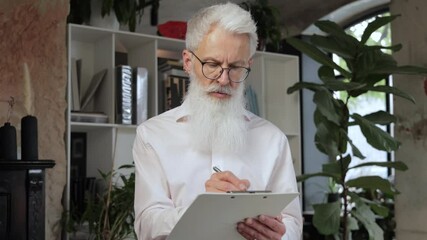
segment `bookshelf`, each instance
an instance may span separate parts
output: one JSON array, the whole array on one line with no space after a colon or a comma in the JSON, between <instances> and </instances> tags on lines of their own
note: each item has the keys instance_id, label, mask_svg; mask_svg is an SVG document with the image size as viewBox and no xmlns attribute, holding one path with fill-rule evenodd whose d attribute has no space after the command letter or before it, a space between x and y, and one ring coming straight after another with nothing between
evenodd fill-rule
<instances>
[{"instance_id":1,"label":"bookshelf","mask_svg":"<svg viewBox=\"0 0 427 240\"><path fill-rule=\"evenodd\" d=\"M180 59L182 50L185 46L184 41L149 35L104 29L89 26L69 24L68 29L68 62L72 59L82 59L80 91L86 91L92 76L103 69L108 69L106 76L95 95L93 100L88 104L88 111L104 112L108 118L107 123L96 123L74 122L70 119L72 105L71 80L71 64L69 64L68 75L68 102L67 163L70 164L70 142L71 132L85 132L87 137L86 155L87 159L86 173L88 177L98 177L98 169L104 172L110 171L113 167L117 169L121 164L128 164L133 161L132 152L132 147L136 126L118 124L115 119L115 82L114 69L117 60L115 52L126 52L128 66L137 67L145 67L148 71L148 118L155 116L162 112L164 108L164 101L162 77L158 70L158 58L163 57ZM299 57L265 52L256 52L252 69L246 83L251 85L257 96L260 116L272 122L285 132L290 142L296 173L301 174L301 159L300 106L298 94L287 95L286 91L288 87L299 81ZM70 183L70 173L68 169L67 183ZM66 203L69 204L69 196Z\"/></svg>"}]
</instances>

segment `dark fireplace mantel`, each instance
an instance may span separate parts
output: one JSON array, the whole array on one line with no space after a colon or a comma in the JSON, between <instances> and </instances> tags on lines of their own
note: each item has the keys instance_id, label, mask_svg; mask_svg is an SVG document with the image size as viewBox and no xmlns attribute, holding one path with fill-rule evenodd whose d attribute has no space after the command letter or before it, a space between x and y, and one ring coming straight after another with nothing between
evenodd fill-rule
<instances>
[{"instance_id":1,"label":"dark fireplace mantel","mask_svg":"<svg viewBox=\"0 0 427 240\"><path fill-rule=\"evenodd\" d=\"M55 163L53 160L38 160L30 161L16 160L10 161L0 160L0 239L11 240L45 240L45 169L54 167Z\"/></svg>"}]
</instances>

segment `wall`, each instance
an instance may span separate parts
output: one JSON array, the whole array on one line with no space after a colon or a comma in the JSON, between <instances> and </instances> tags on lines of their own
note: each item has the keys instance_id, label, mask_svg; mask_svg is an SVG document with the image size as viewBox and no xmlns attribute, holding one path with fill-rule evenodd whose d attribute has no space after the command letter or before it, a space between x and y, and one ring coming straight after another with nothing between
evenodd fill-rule
<instances>
[{"instance_id":1,"label":"wall","mask_svg":"<svg viewBox=\"0 0 427 240\"><path fill-rule=\"evenodd\" d=\"M408 166L409 170L405 172L397 172L396 177L396 181L397 189L402 192L396 199L397 239L406 240L427 239L427 232L425 218L427 215L427 205L425 201L427 197L427 118L427 81L425 77L405 76L396 76L394 79L395 86L415 97L416 105L399 98L395 98L394 105L395 113L399 120L395 128L395 135L402 143L401 148L396 152L395 156L396 160L404 161ZM424 0L395 0L391 2L390 8L391 14L401 14L401 16L392 23L392 35L393 43L403 43L403 49L394 55L400 66L401 65L409 64L427 67L427 16L425 13L427 10L427 2Z\"/></svg>"},{"instance_id":2,"label":"wall","mask_svg":"<svg viewBox=\"0 0 427 240\"><path fill-rule=\"evenodd\" d=\"M1 0L0 6L0 100L8 100L12 95L16 102L10 121L18 130L18 147L20 143L20 119L27 114L23 104L24 100L24 88L23 67L25 62L28 66L34 99L30 104L34 110L33 115L38 118L39 150L39 158L56 160L56 164L54 168L47 171L46 180L46 239L60 239L59 222L62 212L61 197L66 181L66 163L64 138L65 130L65 115L66 103L65 98L67 73L66 68L66 17L68 13L68 0ZM0 101L0 122L1 126L6 120L7 104Z\"/></svg>"}]
</instances>

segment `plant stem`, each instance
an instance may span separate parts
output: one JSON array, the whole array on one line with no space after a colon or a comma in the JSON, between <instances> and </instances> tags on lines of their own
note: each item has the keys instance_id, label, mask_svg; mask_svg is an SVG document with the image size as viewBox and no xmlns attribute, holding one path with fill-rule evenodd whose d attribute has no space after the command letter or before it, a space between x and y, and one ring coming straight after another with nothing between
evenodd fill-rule
<instances>
[{"instance_id":1,"label":"plant stem","mask_svg":"<svg viewBox=\"0 0 427 240\"><path fill-rule=\"evenodd\" d=\"M347 187L345 183L346 172L347 172L345 168L344 169L343 160L342 162L343 157L341 153L340 158L341 177L341 184L343 188L342 197L344 200L343 220L343 240L347 240L348 239L347 232L347 221L348 211L347 213L348 204L347 197L348 191Z\"/></svg>"}]
</instances>

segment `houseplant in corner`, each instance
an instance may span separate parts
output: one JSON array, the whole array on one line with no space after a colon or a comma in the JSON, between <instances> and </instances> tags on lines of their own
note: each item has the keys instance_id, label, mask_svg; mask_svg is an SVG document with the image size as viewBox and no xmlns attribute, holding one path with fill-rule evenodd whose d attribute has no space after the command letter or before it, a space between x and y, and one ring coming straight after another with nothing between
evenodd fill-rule
<instances>
[{"instance_id":1,"label":"houseplant in corner","mask_svg":"<svg viewBox=\"0 0 427 240\"><path fill-rule=\"evenodd\" d=\"M398 66L392 56L382 51L384 49L398 51L402 48L400 44L390 46L368 45L367 41L373 32L394 20L397 16L377 17L367 26L360 40L346 33L340 26L330 21L319 21L314 24L327 35L326 36L312 35L307 42L294 38L286 39L288 43L322 65L318 70L318 75L322 83L300 82L288 88L288 95L303 88L314 92L313 101L316 105L316 109L314 113L314 122L316 127L315 144L319 151L327 155L331 161L323 165L321 172L298 176L299 182L317 176L330 178L338 184L341 188L339 200L331 202L313 205L315 212L313 218L313 223L320 233L335 239L351 239L351 232L360 229L366 230L369 239L383 239L383 230L377 223L378 218L387 218L390 210L387 206L385 201L398 193L391 182L384 178L377 176L365 176L352 179L348 179L347 175L350 170L368 166L375 166L392 168L396 170L406 170L406 165L402 162L363 162L359 164L351 164L355 158L364 159L363 152L356 146L348 135L349 127L359 127L368 144L381 151L390 152L398 150L400 143L384 130L376 125L387 125L396 121L395 116L384 111L379 111L363 115L356 112L350 113L348 103L351 98L357 98L370 91L379 92L405 98L410 101L414 101L412 97L394 87L378 84L392 74L427 74L427 68L412 66ZM341 67L330 58L329 54L334 54L341 58L346 64L346 68ZM335 97L334 92L342 92L347 97L342 100ZM334 71L338 71L344 78L339 78L335 76ZM347 148L351 149L352 154L348 153ZM373 195L377 197L367 197Z\"/></svg>"},{"instance_id":2,"label":"houseplant in corner","mask_svg":"<svg viewBox=\"0 0 427 240\"><path fill-rule=\"evenodd\" d=\"M82 229L88 228L88 232L84 232L85 237L89 239L104 240L115 240L128 239L132 236L135 240L136 238L133 225L134 221L134 199L135 177L134 171L127 175L120 174L118 178L119 182L114 182L114 175L119 174L116 170L108 173L104 173L100 172L105 188L99 193L94 194L86 193L85 207L83 213L78 215L71 213L64 213L62 221L63 227L67 232L76 234ZM118 169L133 169L135 165L122 165Z\"/></svg>"}]
</instances>

